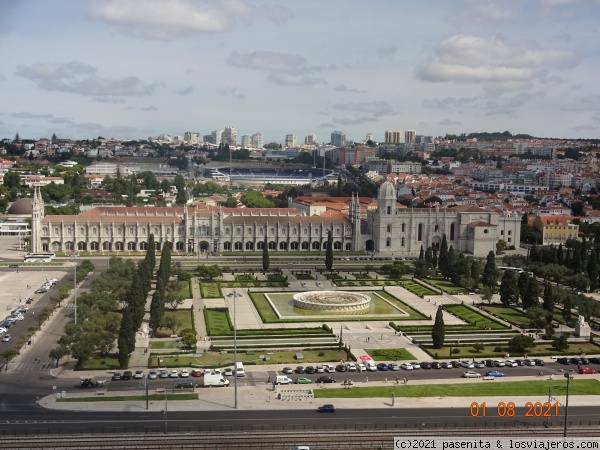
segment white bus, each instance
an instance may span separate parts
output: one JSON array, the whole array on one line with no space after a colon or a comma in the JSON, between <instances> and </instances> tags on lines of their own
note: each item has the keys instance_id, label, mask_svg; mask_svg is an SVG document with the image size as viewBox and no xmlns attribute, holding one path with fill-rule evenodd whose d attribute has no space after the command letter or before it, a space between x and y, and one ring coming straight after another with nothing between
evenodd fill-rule
<instances>
[{"instance_id":1,"label":"white bus","mask_svg":"<svg viewBox=\"0 0 600 450\"><path fill-rule=\"evenodd\" d=\"M235 372L235 376L238 377L243 377L245 376L245 372L244 367L242 362L238 362L236 363Z\"/></svg>"},{"instance_id":2,"label":"white bus","mask_svg":"<svg viewBox=\"0 0 600 450\"><path fill-rule=\"evenodd\" d=\"M55 253L31 253L24 256L24 262L51 262L55 257Z\"/></svg>"}]
</instances>

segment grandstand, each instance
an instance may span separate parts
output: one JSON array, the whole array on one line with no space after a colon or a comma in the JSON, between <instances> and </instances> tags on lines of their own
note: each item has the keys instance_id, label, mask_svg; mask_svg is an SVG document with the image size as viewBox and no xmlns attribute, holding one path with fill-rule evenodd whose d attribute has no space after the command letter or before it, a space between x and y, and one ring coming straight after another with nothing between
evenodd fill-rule
<instances>
[{"instance_id":1,"label":"grandstand","mask_svg":"<svg viewBox=\"0 0 600 450\"><path fill-rule=\"evenodd\" d=\"M321 183L325 181L337 183L338 173L331 170L315 169L316 168L306 169L263 168L220 167L216 168L207 169L203 175L207 178L211 178L217 181L234 182L239 184L262 185L269 183L273 184L288 185L305 185L311 183Z\"/></svg>"}]
</instances>

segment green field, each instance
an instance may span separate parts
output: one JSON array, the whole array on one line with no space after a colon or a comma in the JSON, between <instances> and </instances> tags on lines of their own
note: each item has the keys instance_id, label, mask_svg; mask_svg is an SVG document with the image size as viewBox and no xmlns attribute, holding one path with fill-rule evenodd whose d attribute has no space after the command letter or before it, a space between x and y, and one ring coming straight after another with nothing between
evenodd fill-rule
<instances>
[{"instance_id":1,"label":"green field","mask_svg":"<svg viewBox=\"0 0 600 450\"><path fill-rule=\"evenodd\" d=\"M185 329L189 328L193 328L192 323L192 311L189 309L184 309L180 310L165 310L164 315L165 318L169 316L175 316L178 320L180 324L177 330L177 334L178 333ZM172 330L163 327L159 327L154 337L158 338L165 337L170 337L172 333Z\"/></svg>"},{"instance_id":2,"label":"green field","mask_svg":"<svg viewBox=\"0 0 600 450\"><path fill-rule=\"evenodd\" d=\"M554 395L566 395L566 383L555 380L546 380L507 382L484 382L475 380L472 382L453 384L397 385L393 384L383 387L354 387L350 389L314 389L314 398L379 398L384 397L391 398L393 393L397 397L474 397L547 396L550 386ZM582 380L576 379L570 382L569 395L600 395L600 381L593 379Z\"/></svg>"},{"instance_id":3,"label":"green field","mask_svg":"<svg viewBox=\"0 0 600 450\"><path fill-rule=\"evenodd\" d=\"M460 294L465 292L466 290L465 288L455 285L449 281L440 279L433 279L429 278L425 280L423 280L430 284L441 289L446 292L450 294Z\"/></svg>"},{"instance_id":4,"label":"green field","mask_svg":"<svg viewBox=\"0 0 600 450\"><path fill-rule=\"evenodd\" d=\"M475 310L463 305L446 305L445 309L474 327L475 328L484 330L491 329L489 330L505 329L509 327L479 313Z\"/></svg>"},{"instance_id":5,"label":"green field","mask_svg":"<svg viewBox=\"0 0 600 450\"><path fill-rule=\"evenodd\" d=\"M398 348L394 349L365 349L366 353L368 353L374 360L387 361L392 361L405 360L414 361L416 358L407 350L403 348Z\"/></svg>"},{"instance_id":6,"label":"green field","mask_svg":"<svg viewBox=\"0 0 600 450\"><path fill-rule=\"evenodd\" d=\"M486 305L481 307L488 312L497 316L516 326L527 328L529 323L529 321L524 313L516 309L511 307L507 307L503 305Z\"/></svg>"},{"instance_id":7,"label":"green field","mask_svg":"<svg viewBox=\"0 0 600 450\"><path fill-rule=\"evenodd\" d=\"M399 284L404 288L417 295L421 297L428 295L439 295L439 293L418 283L414 281L403 281Z\"/></svg>"}]
</instances>

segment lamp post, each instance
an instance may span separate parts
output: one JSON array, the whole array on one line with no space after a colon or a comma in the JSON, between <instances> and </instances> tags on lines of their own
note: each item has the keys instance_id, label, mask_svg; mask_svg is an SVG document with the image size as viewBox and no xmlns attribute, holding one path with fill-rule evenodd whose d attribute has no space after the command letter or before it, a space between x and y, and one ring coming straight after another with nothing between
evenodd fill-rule
<instances>
[{"instance_id":1,"label":"lamp post","mask_svg":"<svg viewBox=\"0 0 600 450\"><path fill-rule=\"evenodd\" d=\"M573 369L571 369L563 376L567 379L566 392L565 412L564 419L564 430L563 437L567 437L567 431L568 415L569 393L569 385L570 381L572 378Z\"/></svg>"},{"instance_id":2,"label":"lamp post","mask_svg":"<svg viewBox=\"0 0 600 450\"><path fill-rule=\"evenodd\" d=\"M77 259L76 259L78 255L71 255L71 260L75 261L74 272L74 322L76 326L78 321L77 312L77 263Z\"/></svg>"},{"instance_id":3,"label":"lamp post","mask_svg":"<svg viewBox=\"0 0 600 450\"><path fill-rule=\"evenodd\" d=\"M236 301L237 293L235 288L233 291L233 320L234 342L234 374L233 372L234 378L234 408L237 409L238 407L237 382L237 337L236 314Z\"/></svg>"}]
</instances>

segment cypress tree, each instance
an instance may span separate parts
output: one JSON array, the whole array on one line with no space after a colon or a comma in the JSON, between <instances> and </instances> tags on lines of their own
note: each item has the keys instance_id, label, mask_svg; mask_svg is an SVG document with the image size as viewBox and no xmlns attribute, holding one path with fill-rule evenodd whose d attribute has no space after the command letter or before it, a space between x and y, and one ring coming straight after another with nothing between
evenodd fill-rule
<instances>
[{"instance_id":1,"label":"cypress tree","mask_svg":"<svg viewBox=\"0 0 600 450\"><path fill-rule=\"evenodd\" d=\"M447 239L445 234L443 234L442 238L442 242L440 248L438 260L438 267L440 271L440 272L444 273L447 271L448 261L448 248Z\"/></svg>"},{"instance_id":2,"label":"cypress tree","mask_svg":"<svg viewBox=\"0 0 600 450\"><path fill-rule=\"evenodd\" d=\"M156 267L156 246L154 238L154 234L150 234L148 244L147 256L148 254L149 256L152 270Z\"/></svg>"},{"instance_id":3,"label":"cypress tree","mask_svg":"<svg viewBox=\"0 0 600 450\"><path fill-rule=\"evenodd\" d=\"M325 265L327 270L331 270L333 266L333 236L331 231L329 231L328 234L327 245L325 261Z\"/></svg>"},{"instance_id":4,"label":"cypress tree","mask_svg":"<svg viewBox=\"0 0 600 450\"><path fill-rule=\"evenodd\" d=\"M519 276L518 279L518 290L523 306L525 305L526 299L525 301L526 292L530 277L528 273L524 271L522 271Z\"/></svg>"},{"instance_id":5,"label":"cypress tree","mask_svg":"<svg viewBox=\"0 0 600 450\"><path fill-rule=\"evenodd\" d=\"M523 309L529 309L535 307L539 307L539 294L540 296L538 281L533 277L529 277L527 286L525 298L523 304Z\"/></svg>"},{"instance_id":6,"label":"cypress tree","mask_svg":"<svg viewBox=\"0 0 600 450\"><path fill-rule=\"evenodd\" d=\"M554 306L554 294L553 289L550 283L546 282L544 287L543 300L543 309L549 312L553 312Z\"/></svg>"},{"instance_id":7,"label":"cypress tree","mask_svg":"<svg viewBox=\"0 0 600 450\"><path fill-rule=\"evenodd\" d=\"M158 278L157 282L157 286L155 292L153 293L150 310L150 315L149 326L155 335L158 328L159 328L162 322L164 315L165 293L165 286L162 278Z\"/></svg>"},{"instance_id":8,"label":"cypress tree","mask_svg":"<svg viewBox=\"0 0 600 450\"><path fill-rule=\"evenodd\" d=\"M265 234L264 242L263 244L262 263L262 267L264 272L265 272L269 269L270 265L270 259L269 255L268 242L267 235Z\"/></svg>"},{"instance_id":9,"label":"cypress tree","mask_svg":"<svg viewBox=\"0 0 600 450\"><path fill-rule=\"evenodd\" d=\"M118 360L121 367L126 367L130 355L135 349L135 331L133 328L131 309L128 305L123 311L118 338Z\"/></svg>"},{"instance_id":10,"label":"cypress tree","mask_svg":"<svg viewBox=\"0 0 600 450\"><path fill-rule=\"evenodd\" d=\"M432 328L432 339L433 347L437 349L442 348L444 344L445 336L445 326L443 318L443 310L441 304L437 310L434 324Z\"/></svg>"},{"instance_id":11,"label":"cypress tree","mask_svg":"<svg viewBox=\"0 0 600 450\"><path fill-rule=\"evenodd\" d=\"M419 258L417 259L422 260L424 259L424 250L422 244L420 248Z\"/></svg>"},{"instance_id":12,"label":"cypress tree","mask_svg":"<svg viewBox=\"0 0 600 450\"><path fill-rule=\"evenodd\" d=\"M433 268L433 253L431 247L428 247L425 253L425 261L427 262L428 268Z\"/></svg>"},{"instance_id":13,"label":"cypress tree","mask_svg":"<svg viewBox=\"0 0 600 450\"><path fill-rule=\"evenodd\" d=\"M557 254L557 264L562 265L564 262L564 257L563 246L561 242L558 247Z\"/></svg>"},{"instance_id":14,"label":"cypress tree","mask_svg":"<svg viewBox=\"0 0 600 450\"><path fill-rule=\"evenodd\" d=\"M518 302L519 293L518 284L517 278L515 272L511 270L506 270L503 275L501 282L500 289L500 300L504 305L509 306Z\"/></svg>"},{"instance_id":15,"label":"cypress tree","mask_svg":"<svg viewBox=\"0 0 600 450\"><path fill-rule=\"evenodd\" d=\"M590 290L595 291L598 286L598 265L596 252L593 247L591 250L590 256L587 263L587 269L588 277L590 281Z\"/></svg>"},{"instance_id":16,"label":"cypress tree","mask_svg":"<svg viewBox=\"0 0 600 450\"><path fill-rule=\"evenodd\" d=\"M490 251L487 256L482 276L482 285L486 286L494 291L496 290L496 285L498 274L495 262L495 256L493 251Z\"/></svg>"}]
</instances>

